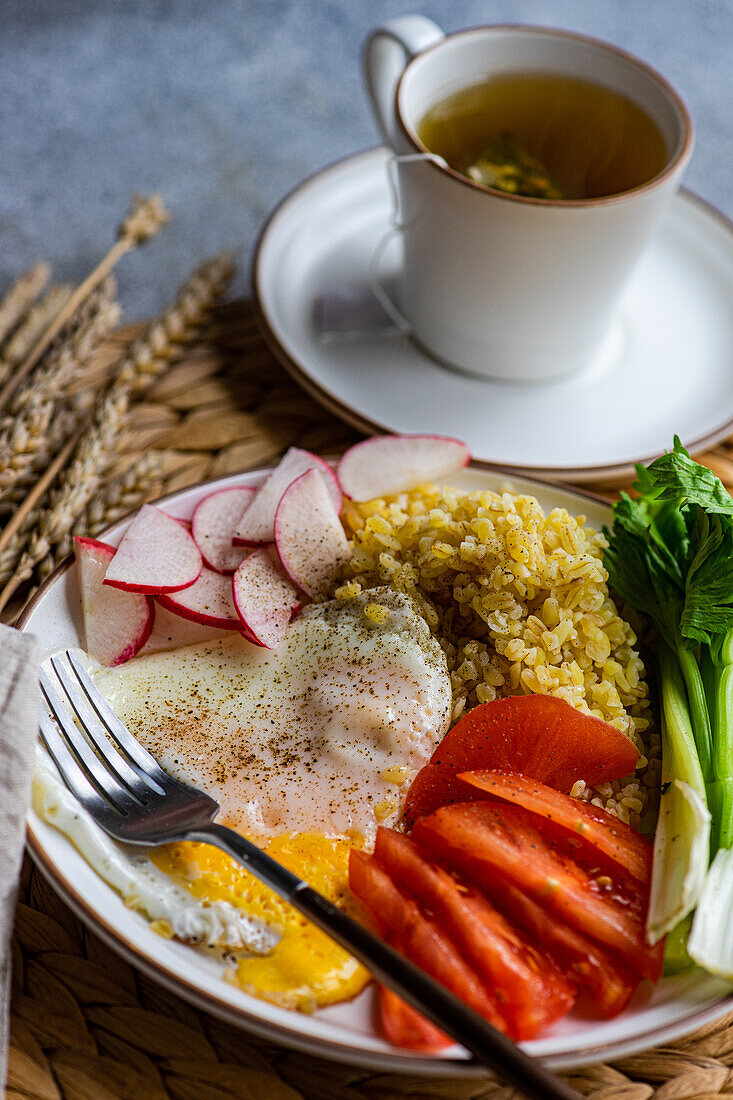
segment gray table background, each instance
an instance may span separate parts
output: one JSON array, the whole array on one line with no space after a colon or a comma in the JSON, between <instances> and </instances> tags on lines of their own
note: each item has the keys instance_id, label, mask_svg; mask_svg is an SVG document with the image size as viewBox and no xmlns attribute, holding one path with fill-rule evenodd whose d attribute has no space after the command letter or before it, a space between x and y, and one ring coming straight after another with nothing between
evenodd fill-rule
<instances>
[{"instance_id":1,"label":"gray table background","mask_svg":"<svg viewBox=\"0 0 733 1100\"><path fill-rule=\"evenodd\" d=\"M80 279L109 244L111 229L125 212L131 190L162 190L176 220L150 247L124 259L118 269L122 300L129 318L146 315L167 303L175 286L198 260L223 246L232 249L241 265L236 290L248 289L250 249L269 210L301 178L329 162L376 142L376 131L361 88L359 53L367 31L388 17L419 9L449 30L490 22L523 22L562 27L602 37L641 56L668 77L686 99L697 127L697 147L685 183L733 216L733 0L415 0L303 0L0 0L0 290L35 258L50 258L57 278Z\"/></svg>"}]
</instances>

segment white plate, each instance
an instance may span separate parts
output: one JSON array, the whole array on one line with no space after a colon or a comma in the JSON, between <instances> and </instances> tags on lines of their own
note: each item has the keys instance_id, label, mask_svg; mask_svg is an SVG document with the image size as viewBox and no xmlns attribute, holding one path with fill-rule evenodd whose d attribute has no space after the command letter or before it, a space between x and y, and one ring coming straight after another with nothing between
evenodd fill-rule
<instances>
[{"instance_id":1,"label":"white plate","mask_svg":"<svg viewBox=\"0 0 733 1100\"><path fill-rule=\"evenodd\" d=\"M279 205L264 228L254 262L253 281L263 327L274 352L302 386L338 416L364 431L427 432L453 435L468 442L476 461L539 476L584 481L630 475L634 462L645 461L670 447L675 433L697 453L733 432L733 224L690 193L680 193L628 285L614 327L598 360L579 375L540 385L514 385L469 377L442 367L379 316L349 337L325 339L316 318L324 297L344 290L366 306L373 302L369 267L394 215L386 168L388 153L379 147L344 160L304 182ZM396 284L401 261L397 236L383 255L380 274L387 285Z\"/></svg>"},{"instance_id":2,"label":"white plate","mask_svg":"<svg viewBox=\"0 0 733 1100\"><path fill-rule=\"evenodd\" d=\"M450 1052L442 1059L400 1053L379 1038L372 1027L372 993L368 989L354 1001L322 1009L310 1016L292 1012L256 999L222 980L219 962L178 942L164 940L150 929L145 918L127 908L120 897L98 877L67 839L31 811L27 821L29 849L35 861L75 912L113 948L153 978L191 1002L247 1030L298 1049L347 1062L390 1071L452 1075L478 1072L474 1066ZM526 1044L528 1050L547 1059L552 1067L565 1068L612 1059L671 1040L722 1015L733 1006L730 987L698 972L687 977L663 980L655 989L647 982L640 986L629 1010L613 1021L587 1022L570 1016L543 1038ZM40 589L18 625L39 637L44 649L81 644L81 612L76 571L65 563ZM609 508L596 499L553 486L512 477L511 487L535 494L547 510L558 505L587 515L590 523L598 527L608 520ZM183 491L163 500L166 510L180 518L189 518L196 503L215 486L261 483L262 471L228 477ZM466 488L505 488L507 475L468 468L450 482ZM122 521L102 537L116 545L129 521Z\"/></svg>"}]
</instances>

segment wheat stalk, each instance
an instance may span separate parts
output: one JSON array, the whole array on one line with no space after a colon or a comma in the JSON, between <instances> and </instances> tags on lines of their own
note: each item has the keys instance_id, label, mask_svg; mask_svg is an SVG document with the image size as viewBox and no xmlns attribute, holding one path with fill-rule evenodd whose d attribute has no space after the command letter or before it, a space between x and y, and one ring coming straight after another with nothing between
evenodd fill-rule
<instances>
[{"instance_id":1,"label":"wheat stalk","mask_svg":"<svg viewBox=\"0 0 733 1100\"><path fill-rule=\"evenodd\" d=\"M25 360L34 346L68 303L74 290L69 284L57 284L52 286L40 300L27 311L21 323L4 346L0 358L0 382L10 389L15 387L15 381L20 364Z\"/></svg>"},{"instance_id":2,"label":"wheat stalk","mask_svg":"<svg viewBox=\"0 0 733 1100\"><path fill-rule=\"evenodd\" d=\"M23 502L41 470L45 469L89 412L93 401L93 393L84 401L77 401L65 408L56 410L50 403L31 406L17 428L10 435L6 445L0 455L0 515L4 520Z\"/></svg>"},{"instance_id":3,"label":"wheat stalk","mask_svg":"<svg viewBox=\"0 0 733 1100\"><path fill-rule=\"evenodd\" d=\"M16 391L9 404L10 417L16 417L35 400L61 400L69 388L84 372L92 355L100 342L108 336L119 324L121 312L117 299L117 284L113 275L109 275L89 296L80 307L64 331L63 339L52 346L22 386ZM0 427L5 423L0 419Z\"/></svg>"},{"instance_id":4,"label":"wheat stalk","mask_svg":"<svg viewBox=\"0 0 733 1100\"><path fill-rule=\"evenodd\" d=\"M47 506L36 515L29 538L25 517L13 516L13 529L7 538L7 528L0 538L0 582L7 581L0 597L0 612L18 587L30 578L37 565L43 574L53 567L55 549L68 534L98 491L115 458L115 446L131 403L178 358L199 330L216 300L226 288L234 269L230 257L221 255L201 265L181 290L175 304L149 326L145 334L132 344L120 363L109 389L97 400L90 425L83 435L70 464L64 470Z\"/></svg>"},{"instance_id":5,"label":"wheat stalk","mask_svg":"<svg viewBox=\"0 0 733 1100\"><path fill-rule=\"evenodd\" d=\"M117 240L99 264L73 292L65 305L32 347L23 361L6 381L0 390L0 408L5 407L18 386L32 371L60 331L73 316L92 291L108 276L122 255L153 237L170 218L159 195L155 195L150 198L134 195L132 209L119 228Z\"/></svg>"},{"instance_id":6,"label":"wheat stalk","mask_svg":"<svg viewBox=\"0 0 733 1100\"><path fill-rule=\"evenodd\" d=\"M50 266L45 263L39 263L17 279L11 286L0 303L0 347L3 342L22 320L28 309L41 292L46 284L50 275Z\"/></svg>"},{"instance_id":7,"label":"wheat stalk","mask_svg":"<svg viewBox=\"0 0 733 1100\"><path fill-rule=\"evenodd\" d=\"M54 345L12 400L9 414L0 421L0 507L5 513L14 505L21 503L39 471L43 469L89 412L94 393L82 390L70 401L65 400L68 389L82 375L98 345L118 324L120 312L116 299L116 283L112 275L92 293L76 314L70 331L61 343Z\"/></svg>"},{"instance_id":8,"label":"wheat stalk","mask_svg":"<svg viewBox=\"0 0 733 1100\"><path fill-rule=\"evenodd\" d=\"M14 568L25 547L28 535L32 530L38 518L40 506L49 489L73 455L76 444L72 437L55 457L33 487L21 505L13 514L0 535L0 583L7 581L11 582ZM17 585L8 593L7 600L11 596Z\"/></svg>"}]
</instances>

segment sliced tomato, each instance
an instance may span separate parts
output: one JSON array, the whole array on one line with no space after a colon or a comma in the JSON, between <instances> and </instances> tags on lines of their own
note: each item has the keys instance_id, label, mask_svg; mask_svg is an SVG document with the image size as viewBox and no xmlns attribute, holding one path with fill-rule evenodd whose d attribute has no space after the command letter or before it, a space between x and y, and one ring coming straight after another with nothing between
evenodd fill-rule
<instances>
[{"instance_id":1,"label":"sliced tomato","mask_svg":"<svg viewBox=\"0 0 733 1100\"><path fill-rule=\"evenodd\" d=\"M417 821L414 832L415 839L425 848L446 858L480 886L497 872L568 924L620 954L630 967L655 981L661 972L661 950L646 945L644 933L644 910L636 884L627 892L621 875L605 883L603 875L597 878L548 841L536 827L534 815L516 806L484 802L448 805Z\"/></svg>"},{"instance_id":2,"label":"sliced tomato","mask_svg":"<svg viewBox=\"0 0 733 1100\"><path fill-rule=\"evenodd\" d=\"M447 765L457 772L490 769L517 771L567 793L581 779L592 785L630 775L636 767L638 751L626 736L604 721L582 713L564 701L551 696L529 695L503 698L475 707L456 724L439 744L429 763Z\"/></svg>"},{"instance_id":3,"label":"sliced tomato","mask_svg":"<svg viewBox=\"0 0 733 1100\"><path fill-rule=\"evenodd\" d=\"M489 897L509 918L541 944L577 985L589 991L598 1012L603 1018L613 1018L626 1008L640 979L618 958L601 946L549 913L510 882L497 876L493 878Z\"/></svg>"},{"instance_id":4,"label":"sliced tomato","mask_svg":"<svg viewBox=\"0 0 733 1100\"><path fill-rule=\"evenodd\" d=\"M430 862L416 844L403 834L387 829L379 829L374 854L395 881L416 897L421 906L432 914L463 955L494 991L511 1037L517 1040L534 1038L543 1030L567 1014L575 999L575 989L549 957L534 949L480 892L458 881L445 870Z\"/></svg>"},{"instance_id":5,"label":"sliced tomato","mask_svg":"<svg viewBox=\"0 0 733 1100\"><path fill-rule=\"evenodd\" d=\"M478 801L485 800L486 796L484 792L460 779L454 768L439 764L428 763L416 775L409 789L405 802L403 818L406 829L410 831L418 817L431 813L442 806L457 802Z\"/></svg>"},{"instance_id":6,"label":"sliced tomato","mask_svg":"<svg viewBox=\"0 0 733 1100\"><path fill-rule=\"evenodd\" d=\"M493 797L518 805L561 828L581 840L624 869L637 881L648 884L651 878L652 844L646 838L611 814L586 802L582 802L538 781L516 773L491 770L460 772L455 779Z\"/></svg>"},{"instance_id":7,"label":"sliced tomato","mask_svg":"<svg viewBox=\"0 0 733 1100\"><path fill-rule=\"evenodd\" d=\"M435 922L422 913L415 901L403 894L375 858L359 850L351 850L349 861L349 883L353 892L369 909L394 946L418 966L503 1032L506 1028L495 995L479 978L468 965L449 938Z\"/></svg>"},{"instance_id":8,"label":"sliced tomato","mask_svg":"<svg viewBox=\"0 0 733 1100\"><path fill-rule=\"evenodd\" d=\"M379 1029L384 1038L396 1046L426 1053L435 1053L451 1045L453 1041L428 1020L404 1001L396 993L380 985L378 991L377 1016Z\"/></svg>"}]
</instances>

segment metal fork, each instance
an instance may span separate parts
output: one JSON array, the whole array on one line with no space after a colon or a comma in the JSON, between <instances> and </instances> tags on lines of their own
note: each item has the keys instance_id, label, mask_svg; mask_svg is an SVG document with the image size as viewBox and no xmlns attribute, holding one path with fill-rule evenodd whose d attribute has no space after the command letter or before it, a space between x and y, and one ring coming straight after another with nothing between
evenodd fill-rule
<instances>
[{"instance_id":1,"label":"metal fork","mask_svg":"<svg viewBox=\"0 0 733 1100\"><path fill-rule=\"evenodd\" d=\"M476 1059L526 1094L544 1100L580 1100L580 1096L439 984L244 837L214 821L220 805L211 797L170 777L130 733L95 686L74 650L69 649L49 660L55 682L45 669L41 669L40 733L44 743L69 789L97 822L112 837L127 844L152 846L192 839L214 844L244 866L365 965L379 982L388 987L472 1053Z\"/></svg>"}]
</instances>

